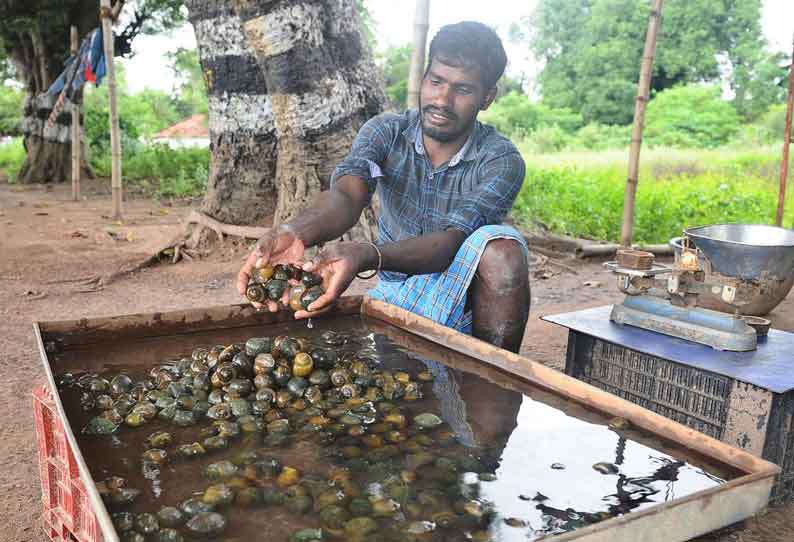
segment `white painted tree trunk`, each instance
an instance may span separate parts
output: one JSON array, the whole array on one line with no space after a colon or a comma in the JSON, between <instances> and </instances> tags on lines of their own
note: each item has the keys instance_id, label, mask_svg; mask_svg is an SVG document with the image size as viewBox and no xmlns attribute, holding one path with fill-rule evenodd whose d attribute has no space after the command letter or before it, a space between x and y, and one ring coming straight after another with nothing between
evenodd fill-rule
<instances>
[{"instance_id":1,"label":"white painted tree trunk","mask_svg":"<svg viewBox=\"0 0 794 542\"><path fill-rule=\"evenodd\" d=\"M242 21L244 33L254 52L265 79L271 98L273 120L278 144L276 179L278 198L274 221L281 224L306 207L318 192L329 187L330 177L335 167L347 154L357 131L366 120L381 112L386 101L380 72L375 65L360 28L354 0L312 0L281 2L235 0L235 7ZM375 228L372 210L368 209L353 237L372 239Z\"/></svg>"},{"instance_id":2,"label":"white painted tree trunk","mask_svg":"<svg viewBox=\"0 0 794 542\"><path fill-rule=\"evenodd\" d=\"M264 79L251 49L244 38L240 20L234 11L230 2L217 2L213 0L188 0L189 17L196 34L201 65L204 72L208 95L211 158L207 192L201 211L224 223L269 225L268 220L276 206L276 186L275 181L277 144L271 104Z\"/></svg>"}]
</instances>

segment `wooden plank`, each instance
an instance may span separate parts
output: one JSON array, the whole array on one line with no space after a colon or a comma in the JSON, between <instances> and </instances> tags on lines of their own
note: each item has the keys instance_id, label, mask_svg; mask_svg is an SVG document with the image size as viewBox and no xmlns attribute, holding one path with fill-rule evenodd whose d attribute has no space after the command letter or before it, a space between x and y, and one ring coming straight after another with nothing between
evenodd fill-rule
<instances>
[{"instance_id":1,"label":"wooden plank","mask_svg":"<svg viewBox=\"0 0 794 542\"><path fill-rule=\"evenodd\" d=\"M224 329L270 324L293 320L293 313L290 309L272 313L265 311L258 311L247 303L243 304L157 313L138 314L110 317L86 318L75 320L54 321L37 323L40 329L45 343L54 342L58 349L101 343L106 341L198 333L209 330ZM324 316L356 314L360 311L362 298L358 296L344 296L337 301L336 310Z\"/></svg>"},{"instance_id":2,"label":"wooden plank","mask_svg":"<svg viewBox=\"0 0 794 542\"><path fill-rule=\"evenodd\" d=\"M388 304L365 297L361 308L364 315L386 322L442 345L450 349L474 358L534 385L607 415L625 418L636 427L688 448L693 451L718 460L743 472L775 475L781 470L778 466L691 429L641 407L530 359L499 348Z\"/></svg>"}]
</instances>

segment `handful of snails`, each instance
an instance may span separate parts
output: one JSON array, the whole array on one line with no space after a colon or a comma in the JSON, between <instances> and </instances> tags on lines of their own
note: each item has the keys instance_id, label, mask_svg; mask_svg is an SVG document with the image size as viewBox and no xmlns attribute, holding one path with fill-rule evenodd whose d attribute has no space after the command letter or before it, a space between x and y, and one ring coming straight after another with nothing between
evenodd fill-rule
<instances>
[{"instance_id":1,"label":"handful of snails","mask_svg":"<svg viewBox=\"0 0 794 542\"><path fill-rule=\"evenodd\" d=\"M294 311L307 310L309 306L325 292L321 285L322 277L318 274L305 271L294 265L278 264L274 266L267 265L253 270L246 292L246 297L250 302L263 303L270 301L281 302L285 292L288 292L288 307Z\"/></svg>"}]
</instances>

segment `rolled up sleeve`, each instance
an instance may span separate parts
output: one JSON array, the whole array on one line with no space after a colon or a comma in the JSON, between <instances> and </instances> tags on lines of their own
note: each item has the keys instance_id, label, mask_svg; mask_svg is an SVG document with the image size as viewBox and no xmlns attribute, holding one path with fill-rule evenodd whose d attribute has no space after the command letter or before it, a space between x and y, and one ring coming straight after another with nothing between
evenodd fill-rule
<instances>
[{"instance_id":1,"label":"rolled up sleeve","mask_svg":"<svg viewBox=\"0 0 794 542\"><path fill-rule=\"evenodd\" d=\"M354 140L349 154L336 168L331 178L331 186L342 176L351 175L363 179L366 183L370 193L374 192L379 178L383 177L381 167L387 156L393 140L393 127L386 115L379 115L366 122L359 131Z\"/></svg>"},{"instance_id":2,"label":"rolled up sleeve","mask_svg":"<svg viewBox=\"0 0 794 542\"><path fill-rule=\"evenodd\" d=\"M475 188L454 208L442 220L443 229L453 228L464 232L467 236L477 229L485 225L500 224L510 210L521 188L525 175L525 163L518 152L509 152L488 160L482 163L477 174L479 181Z\"/></svg>"}]
</instances>

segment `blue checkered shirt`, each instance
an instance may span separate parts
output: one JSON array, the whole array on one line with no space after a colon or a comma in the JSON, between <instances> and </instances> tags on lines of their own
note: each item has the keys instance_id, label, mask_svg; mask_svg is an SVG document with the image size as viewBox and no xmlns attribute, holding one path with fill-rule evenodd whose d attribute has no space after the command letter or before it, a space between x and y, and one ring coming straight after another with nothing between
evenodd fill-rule
<instances>
[{"instance_id":1,"label":"blue checkered shirt","mask_svg":"<svg viewBox=\"0 0 794 542\"><path fill-rule=\"evenodd\" d=\"M391 243L452 228L460 230L468 236L482 226L501 223L513 204L525 177L525 164L516 147L493 128L476 121L472 133L458 153L447 162L434 169L424 151L420 121L418 111L412 110L402 114L384 113L369 120L358 132L348 156L337 167L332 177L331 184L344 175L357 176L366 182L371 193L377 191L380 203L378 244ZM381 278L387 280L405 280L405 274L382 271Z\"/></svg>"}]
</instances>

